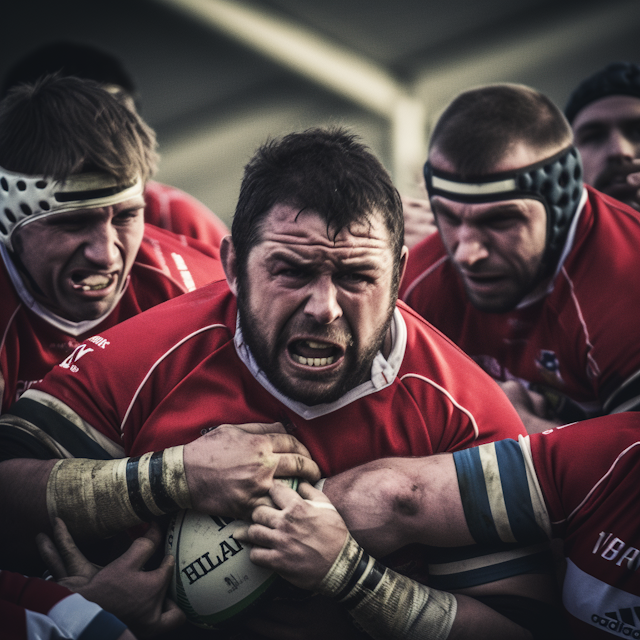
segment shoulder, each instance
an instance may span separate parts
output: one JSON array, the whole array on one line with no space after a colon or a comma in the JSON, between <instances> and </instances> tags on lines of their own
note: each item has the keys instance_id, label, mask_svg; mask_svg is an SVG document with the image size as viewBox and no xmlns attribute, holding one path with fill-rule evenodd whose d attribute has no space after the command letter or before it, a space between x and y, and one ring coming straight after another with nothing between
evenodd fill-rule
<instances>
[{"instance_id":1,"label":"shoulder","mask_svg":"<svg viewBox=\"0 0 640 640\"><path fill-rule=\"evenodd\" d=\"M400 382L420 405L428 404L428 397L441 399L450 416L457 414L463 422L470 424L475 435L466 445L503 438L514 438L526 432L516 412L499 387L475 362L447 337L400 301L398 305L407 326L407 342L405 356L398 375Z\"/></svg>"},{"instance_id":2,"label":"shoulder","mask_svg":"<svg viewBox=\"0 0 640 640\"><path fill-rule=\"evenodd\" d=\"M224 278L224 272L217 248L202 243L147 224L145 228L145 233L133 267L134 272L143 273L155 272L158 276L171 279L184 291L189 291L206 283Z\"/></svg>"},{"instance_id":3,"label":"shoulder","mask_svg":"<svg viewBox=\"0 0 640 640\"><path fill-rule=\"evenodd\" d=\"M206 244L218 247L222 238L229 233L227 226L206 206L200 201L179 189L150 180L145 187L145 221L151 224L191 238L197 239Z\"/></svg>"},{"instance_id":4,"label":"shoulder","mask_svg":"<svg viewBox=\"0 0 640 640\"><path fill-rule=\"evenodd\" d=\"M439 286L443 277L451 270L451 264L438 232L432 234L410 249L405 272L400 287L400 298L413 306L412 301L426 289Z\"/></svg>"}]
</instances>

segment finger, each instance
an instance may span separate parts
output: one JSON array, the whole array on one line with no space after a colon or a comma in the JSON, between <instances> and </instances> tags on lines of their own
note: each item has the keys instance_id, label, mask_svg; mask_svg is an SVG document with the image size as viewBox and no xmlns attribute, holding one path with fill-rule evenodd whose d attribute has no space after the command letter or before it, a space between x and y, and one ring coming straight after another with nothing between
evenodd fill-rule
<instances>
[{"instance_id":1,"label":"finger","mask_svg":"<svg viewBox=\"0 0 640 640\"><path fill-rule=\"evenodd\" d=\"M164 610L160 617L158 632L167 632L177 628L186 622L186 617L184 613L175 602L167 598L164 602Z\"/></svg>"},{"instance_id":2,"label":"finger","mask_svg":"<svg viewBox=\"0 0 640 640\"><path fill-rule=\"evenodd\" d=\"M80 575L90 577L97 573L96 567L88 561L76 545L63 520L59 518L55 518L53 529L54 539L57 549L69 576Z\"/></svg>"},{"instance_id":3,"label":"finger","mask_svg":"<svg viewBox=\"0 0 640 640\"><path fill-rule=\"evenodd\" d=\"M223 425L217 428L232 426L247 432L257 434L286 434L286 431L283 425L279 421L274 423L250 423L234 425Z\"/></svg>"},{"instance_id":4,"label":"finger","mask_svg":"<svg viewBox=\"0 0 640 640\"><path fill-rule=\"evenodd\" d=\"M139 570L143 568L146 563L153 555L157 546L157 542L155 542L151 539L143 536L134 540L130 546L116 562L120 562L133 569Z\"/></svg>"},{"instance_id":5,"label":"finger","mask_svg":"<svg viewBox=\"0 0 640 640\"><path fill-rule=\"evenodd\" d=\"M302 501L297 492L284 484L279 482L275 482L270 489L269 494L273 501L275 507L279 510L284 509L290 505Z\"/></svg>"},{"instance_id":6,"label":"finger","mask_svg":"<svg viewBox=\"0 0 640 640\"><path fill-rule=\"evenodd\" d=\"M39 553L43 561L46 565L55 580L58 581L68 576L64 563L57 550L52 540L45 533L41 533L36 536L36 542Z\"/></svg>"},{"instance_id":7,"label":"finger","mask_svg":"<svg viewBox=\"0 0 640 640\"><path fill-rule=\"evenodd\" d=\"M244 527L239 533L239 537L234 531L234 539L247 543L254 547L259 547L267 549L273 548L279 538L279 534L273 529L267 526L255 523Z\"/></svg>"},{"instance_id":8,"label":"finger","mask_svg":"<svg viewBox=\"0 0 640 640\"><path fill-rule=\"evenodd\" d=\"M306 482L301 482L298 487L298 492L300 496L304 499L308 501L321 502L325 502L331 505L331 502L327 496L321 491L315 488L310 484Z\"/></svg>"},{"instance_id":9,"label":"finger","mask_svg":"<svg viewBox=\"0 0 640 640\"><path fill-rule=\"evenodd\" d=\"M293 453L302 455L311 458L311 455L308 449L296 438L290 434L282 433L271 433L267 434L270 439L272 449L274 453Z\"/></svg>"},{"instance_id":10,"label":"finger","mask_svg":"<svg viewBox=\"0 0 640 640\"><path fill-rule=\"evenodd\" d=\"M256 499L253 503L253 507L255 508L259 506L266 506L274 508L277 507L269 495L265 495Z\"/></svg>"},{"instance_id":11,"label":"finger","mask_svg":"<svg viewBox=\"0 0 640 640\"><path fill-rule=\"evenodd\" d=\"M254 523L263 525L273 529L277 527L279 522L282 517L282 511L278 508L273 508L268 506L262 505L253 510L252 517L252 522Z\"/></svg>"},{"instance_id":12,"label":"finger","mask_svg":"<svg viewBox=\"0 0 640 640\"><path fill-rule=\"evenodd\" d=\"M314 484L320 479L321 475L318 465L308 457L293 453L282 453L279 457L277 466L273 476L278 477L300 477Z\"/></svg>"},{"instance_id":13,"label":"finger","mask_svg":"<svg viewBox=\"0 0 640 640\"><path fill-rule=\"evenodd\" d=\"M640 186L640 172L633 172L635 173L630 173L627 177L627 182L632 185L635 186Z\"/></svg>"}]
</instances>

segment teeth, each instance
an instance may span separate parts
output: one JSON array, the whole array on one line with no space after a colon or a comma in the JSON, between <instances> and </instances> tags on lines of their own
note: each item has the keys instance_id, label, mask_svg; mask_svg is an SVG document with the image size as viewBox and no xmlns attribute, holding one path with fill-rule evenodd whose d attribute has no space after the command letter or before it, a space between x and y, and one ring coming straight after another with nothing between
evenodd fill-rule
<instances>
[{"instance_id":1,"label":"teeth","mask_svg":"<svg viewBox=\"0 0 640 640\"><path fill-rule=\"evenodd\" d=\"M292 356L295 361L302 365L310 366L315 367L325 366L334 362L334 356L319 358L306 358L297 354L293 354Z\"/></svg>"},{"instance_id":2,"label":"teeth","mask_svg":"<svg viewBox=\"0 0 640 640\"><path fill-rule=\"evenodd\" d=\"M77 287L84 291L93 291L100 290L104 289L109 286L112 280L112 277L105 276L101 275L92 275L87 277L77 284Z\"/></svg>"}]
</instances>

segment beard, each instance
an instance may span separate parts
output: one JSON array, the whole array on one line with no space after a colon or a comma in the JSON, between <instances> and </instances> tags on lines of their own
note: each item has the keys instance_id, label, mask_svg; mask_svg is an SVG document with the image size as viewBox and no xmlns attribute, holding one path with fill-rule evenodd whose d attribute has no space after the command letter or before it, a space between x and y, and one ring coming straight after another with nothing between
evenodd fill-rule
<instances>
[{"instance_id":1,"label":"beard","mask_svg":"<svg viewBox=\"0 0 640 640\"><path fill-rule=\"evenodd\" d=\"M249 348L258 366L265 374L275 388L289 398L309 406L334 402L346 393L369 379L373 360L382 347L392 319L395 304L391 305L385 321L369 344L360 345L351 332L328 325L320 325L310 318L293 320L288 323L272 345L268 344L259 319L251 310L248 300L249 296L245 287L238 287L238 304L239 322L245 342ZM279 363L279 355L288 348L289 336L294 330L313 337L314 340L346 345L343 356L344 364L339 374L319 372L310 367L306 376L302 372L294 381L283 371Z\"/></svg>"}]
</instances>

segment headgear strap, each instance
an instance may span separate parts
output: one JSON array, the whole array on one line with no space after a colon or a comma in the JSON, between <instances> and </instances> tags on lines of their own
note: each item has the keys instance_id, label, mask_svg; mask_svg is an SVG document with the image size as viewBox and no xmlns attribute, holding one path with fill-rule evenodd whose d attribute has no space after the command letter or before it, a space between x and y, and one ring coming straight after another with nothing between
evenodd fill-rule
<instances>
[{"instance_id":1,"label":"headgear strap","mask_svg":"<svg viewBox=\"0 0 640 640\"><path fill-rule=\"evenodd\" d=\"M582 168L579 154L575 146L569 146L553 156L531 165L512 171L462 178L458 175L434 169L428 161L423 169L429 197L439 196L454 201L469 203L482 203L515 199L535 199L543 203L547 212L547 230L545 251L538 281L552 274L559 258L572 221L577 211L582 193Z\"/></svg>"},{"instance_id":2,"label":"headgear strap","mask_svg":"<svg viewBox=\"0 0 640 640\"><path fill-rule=\"evenodd\" d=\"M84 209L91 209L114 205L143 194L143 184L139 177L125 185L117 183L116 178L106 173L83 173L71 175L67 179L58 181L41 176L27 175L9 171L0 167L0 240L12 251L12 237L16 229L36 220L66 212Z\"/></svg>"}]
</instances>

